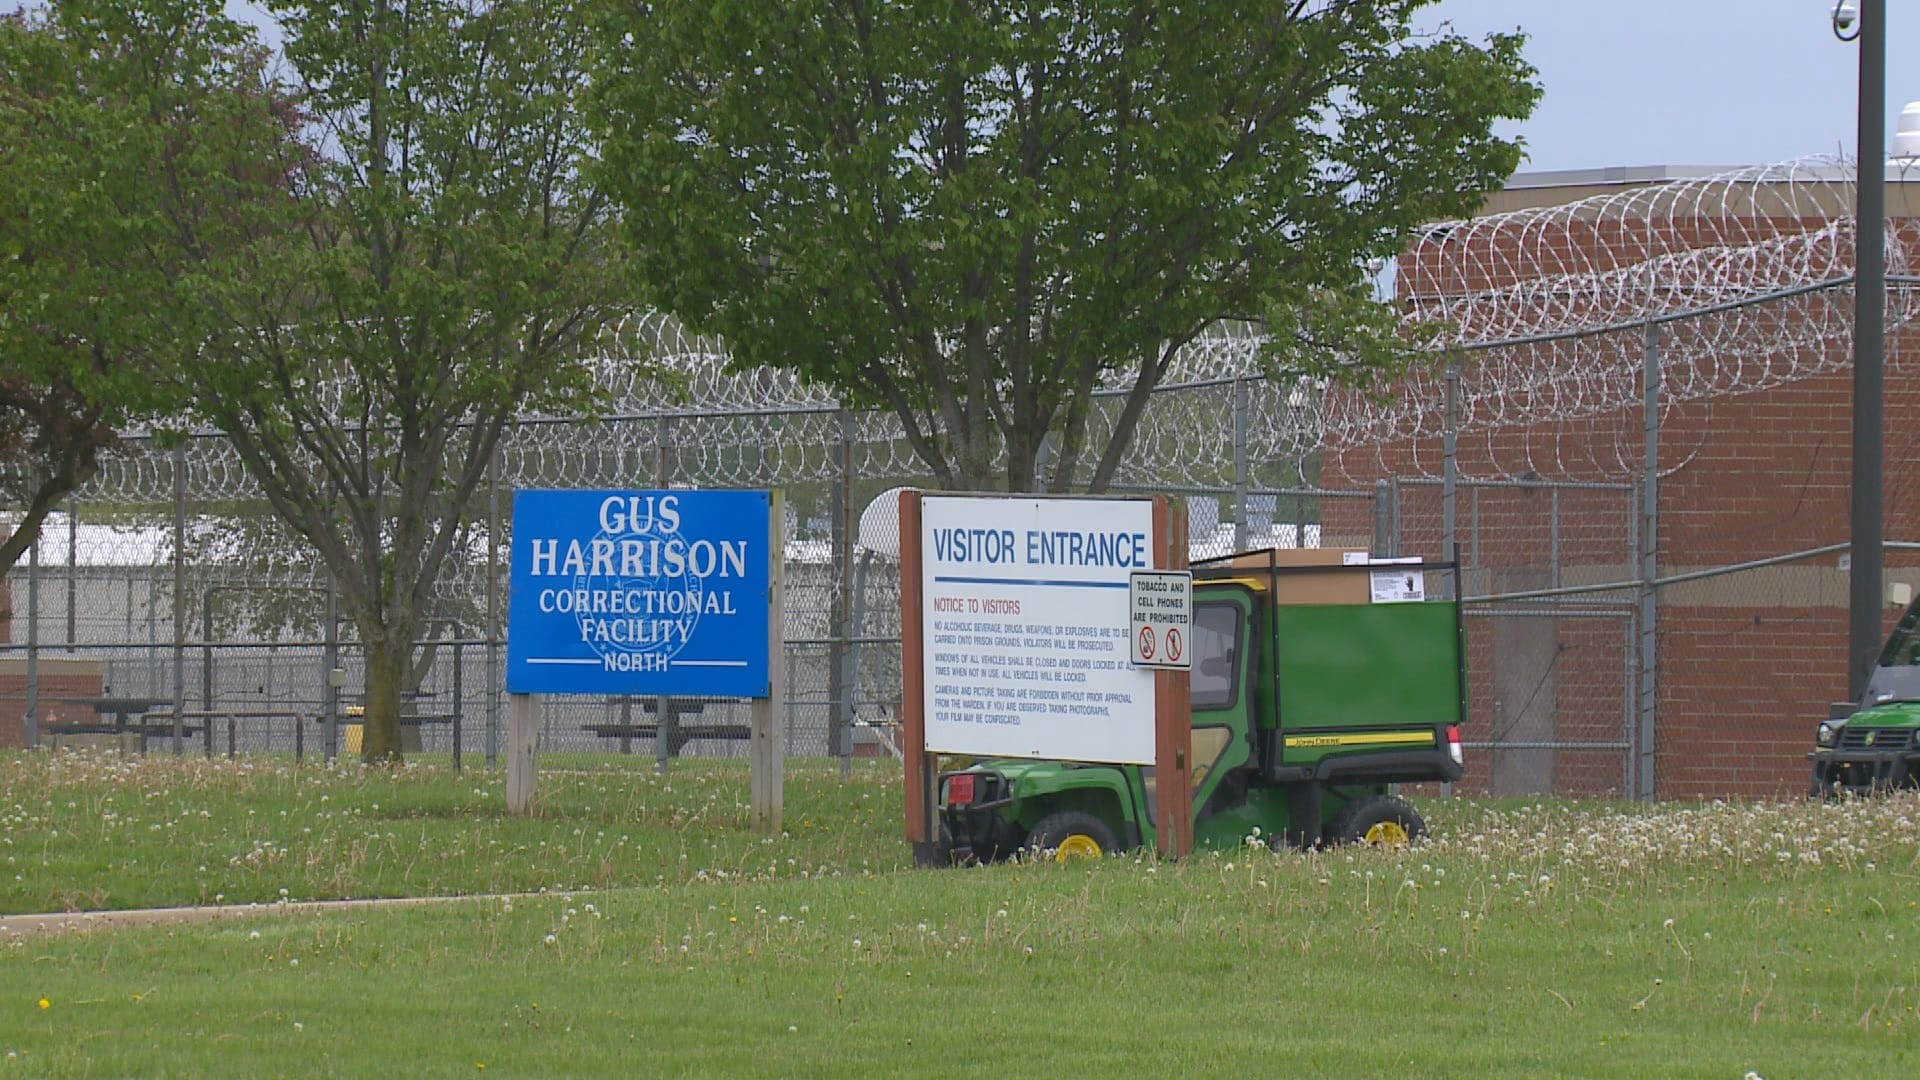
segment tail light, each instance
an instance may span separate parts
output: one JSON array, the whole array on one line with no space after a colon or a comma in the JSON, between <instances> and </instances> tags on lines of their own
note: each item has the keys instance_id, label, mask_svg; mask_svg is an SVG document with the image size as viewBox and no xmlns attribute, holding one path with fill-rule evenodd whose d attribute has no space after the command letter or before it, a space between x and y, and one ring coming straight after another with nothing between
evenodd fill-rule
<instances>
[{"instance_id":1,"label":"tail light","mask_svg":"<svg viewBox=\"0 0 1920 1080\"><path fill-rule=\"evenodd\" d=\"M1458 725L1448 725L1446 729L1446 739L1450 757L1456 764L1464 766L1464 756L1463 747Z\"/></svg>"},{"instance_id":2,"label":"tail light","mask_svg":"<svg viewBox=\"0 0 1920 1080\"><path fill-rule=\"evenodd\" d=\"M947 805L952 806L961 806L970 805L975 799L975 776L966 772L947 777Z\"/></svg>"}]
</instances>

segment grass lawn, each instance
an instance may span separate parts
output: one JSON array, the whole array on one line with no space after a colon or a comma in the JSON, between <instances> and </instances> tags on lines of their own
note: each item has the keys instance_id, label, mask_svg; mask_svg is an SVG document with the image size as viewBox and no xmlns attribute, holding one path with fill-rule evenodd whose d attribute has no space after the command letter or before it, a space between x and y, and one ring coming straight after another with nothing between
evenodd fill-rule
<instances>
[{"instance_id":1,"label":"grass lawn","mask_svg":"<svg viewBox=\"0 0 1920 1080\"><path fill-rule=\"evenodd\" d=\"M790 764L784 838L748 835L744 769L688 761L667 779L606 767L541 773L542 817L507 820L498 776L420 768L390 772L37 756L0 757L0 835L7 911L198 902L548 889L546 894L448 905L23 938L0 944L0 1075L1097 1075L1144 1068L1177 1075L1494 1076L1898 1076L1920 1072L1920 801L1635 807L1426 803L1437 840L1411 851L1339 850L1310 855L1251 848L1168 863L1145 857L934 872L909 870L892 770Z\"/></svg>"}]
</instances>

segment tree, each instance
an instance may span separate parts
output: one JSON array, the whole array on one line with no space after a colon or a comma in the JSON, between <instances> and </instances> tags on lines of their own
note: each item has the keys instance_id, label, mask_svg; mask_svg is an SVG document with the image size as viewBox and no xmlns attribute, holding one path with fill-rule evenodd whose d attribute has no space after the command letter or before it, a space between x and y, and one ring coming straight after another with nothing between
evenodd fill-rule
<instances>
[{"instance_id":1,"label":"tree","mask_svg":"<svg viewBox=\"0 0 1920 1080\"><path fill-rule=\"evenodd\" d=\"M587 43L570 6L539 0L274 0L303 139L280 144L281 165L260 178L241 218L208 218L186 203L172 207L176 227L237 253L196 282L219 323L188 370L198 415L222 429L278 514L314 548L338 584L344 614L357 628L367 662L365 760L398 759L401 694L448 561L472 558L465 523L504 429L523 408L575 408L588 401L589 379L578 359L581 345L627 297L604 200L582 168L591 150L576 110Z\"/></svg>"},{"instance_id":2,"label":"tree","mask_svg":"<svg viewBox=\"0 0 1920 1080\"><path fill-rule=\"evenodd\" d=\"M1415 39L1409 19L1430 0L1296 0L1260 3L1054 0L809 0L805 2L605 0L605 49L596 99L611 187L623 205L649 300L726 339L737 364L791 367L834 386L851 402L889 407L942 486L1032 488L1043 437L1057 433L1051 488L1110 484L1143 408L1179 348L1224 320L1265 320L1274 331L1273 363L1295 373L1357 377L1405 361L1406 350L1390 347L1392 316L1367 298L1366 261L1398 254L1410 226L1468 212L1518 164L1518 144L1492 134L1495 120L1527 116L1538 94L1515 35L1474 44L1448 32ZM1089 445L1093 391L1114 378L1130 387L1106 445Z\"/></svg>"},{"instance_id":3,"label":"tree","mask_svg":"<svg viewBox=\"0 0 1920 1080\"><path fill-rule=\"evenodd\" d=\"M197 253L181 246L161 210L167 189L204 193L219 184L228 161L206 157L193 133L220 128L237 112L253 108L260 54L235 34L220 33L204 21L204 4L156 5L143 34L100 35L98 4L69 2L42 12L0 17L0 464L0 500L23 515L9 538L0 543L0 573L11 567L34 541L49 510L95 475L103 455L125 451L117 433L129 423L179 408L180 395L165 377L195 345L178 282Z\"/></svg>"}]
</instances>

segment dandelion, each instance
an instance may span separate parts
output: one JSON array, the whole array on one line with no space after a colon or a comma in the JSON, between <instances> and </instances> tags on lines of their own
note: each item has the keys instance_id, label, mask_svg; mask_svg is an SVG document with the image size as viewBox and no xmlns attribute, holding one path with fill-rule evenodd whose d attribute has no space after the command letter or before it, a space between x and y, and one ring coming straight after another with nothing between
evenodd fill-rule
<instances>
[{"instance_id":1,"label":"dandelion","mask_svg":"<svg viewBox=\"0 0 1920 1080\"><path fill-rule=\"evenodd\" d=\"M38 1000L37 1005L39 1009L44 1010L50 1009L51 1003L49 999L45 997L43 997Z\"/></svg>"}]
</instances>

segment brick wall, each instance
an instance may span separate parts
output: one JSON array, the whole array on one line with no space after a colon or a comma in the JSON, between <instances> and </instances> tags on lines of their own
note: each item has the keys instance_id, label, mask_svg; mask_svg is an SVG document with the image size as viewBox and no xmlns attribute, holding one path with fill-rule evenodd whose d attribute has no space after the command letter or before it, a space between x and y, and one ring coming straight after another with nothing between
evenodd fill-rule
<instances>
[{"instance_id":1,"label":"brick wall","mask_svg":"<svg viewBox=\"0 0 1920 1080\"><path fill-rule=\"evenodd\" d=\"M40 719L43 723L49 716L72 708L57 703L54 699L70 697L97 697L103 694L102 670L99 660L41 656L38 661L36 675ZM0 749L16 749L25 746L26 681L27 665L25 658L16 654L0 659ZM93 712L83 706L80 710L83 719L93 720Z\"/></svg>"},{"instance_id":2,"label":"brick wall","mask_svg":"<svg viewBox=\"0 0 1920 1080\"><path fill-rule=\"evenodd\" d=\"M1846 692L1847 574L1834 554L1773 572L1749 572L1661 590L1657 615L1656 795L1663 798L1776 797L1804 792L1813 727ZM1849 532L1852 374L1845 341L1817 360L1835 370L1764 390L1677 405L1661 417L1657 560L1662 575L1739 563L1844 542ZM1622 712L1625 669L1634 648L1618 620L1476 615L1468 623L1472 722L1467 739L1617 739L1634 721ZM1472 518L1461 501L1456 527L1464 545L1477 525L1481 573L1468 577L1470 594L1546 586L1547 553L1557 541L1562 584L1627 577L1628 518L1617 501L1560 508L1558 541L1550 540L1545 492L1511 488L1478 492ZM1516 463L1541 462L1543 479L1636 479L1642 419L1635 409L1582 419L1472 435L1459 441L1459 474L1464 477L1524 477ZM1920 538L1920 327L1890 326L1886 385L1885 534L1890 541ZM1610 795L1626 790L1620 754L1563 750L1475 755L1465 780L1468 789ZM1530 272L1577 272L1595 235L1568 234L1559 244L1533 236L1531 252L1495 252L1487 280L1447 280L1444 267L1413 266L1404 287L1450 290L1510 283ZM1346 471L1363 485L1377 476L1431 474L1442 453L1438 438L1368 450L1377 472ZM1438 513L1401 515L1403 552L1441 554ZM1888 579L1920 584L1920 557L1890 551ZM1771 359L1763 353L1717 360L1763 367ZM1329 518L1362 510L1329 501ZM1850 309L1850 296L1836 292L1830 303Z\"/></svg>"}]
</instances>

